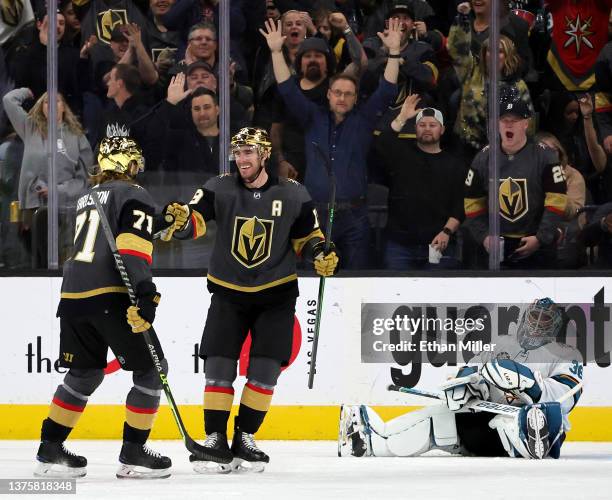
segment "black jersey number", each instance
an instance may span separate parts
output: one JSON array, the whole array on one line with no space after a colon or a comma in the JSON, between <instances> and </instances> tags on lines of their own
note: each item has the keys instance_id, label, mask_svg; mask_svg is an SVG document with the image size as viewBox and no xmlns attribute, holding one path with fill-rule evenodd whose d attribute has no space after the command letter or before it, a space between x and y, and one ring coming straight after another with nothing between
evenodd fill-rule
<instances>
[{"instance_id":1,"label":"black jersey number","mask_svg":"<svg viewBox=\"0 0 612 500\"><path fill-rule=\"evenodd\" d=\"M87 228L83 245L81 249L75 255L74 260L90 263L93 261L95 255L94 248L100 221L100 218L97 210L91 210L88 212L83 212L76 217L76 224L74 242L75 244L87 221Z\"/></svg>"}]
</instances>

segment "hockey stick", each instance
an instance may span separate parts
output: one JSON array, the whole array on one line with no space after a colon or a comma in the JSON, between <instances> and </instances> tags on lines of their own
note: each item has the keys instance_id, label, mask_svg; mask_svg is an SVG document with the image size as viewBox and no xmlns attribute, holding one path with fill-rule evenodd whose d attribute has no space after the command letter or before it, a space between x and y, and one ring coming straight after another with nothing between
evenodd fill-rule
<instances>
[{"instance_id":1,"label":"hockey stick","mask_svg":"<svg viewBox=\"0 0 612 500\"><path fill-rule=\"evenodd\" d=\"M328 220L325 233L324 252L326 256L330 249L331 241L332 228L335 210L336 182L335 176L332 170L330 160L323 152L318 144L314 142L312 144L315 150L320 157L327 171L330 185L330 197L328 203ZM320 325L325 284L325 277L321 276L319 280L319 286L316 312L315 329L313 336L313 343L310 362L308 381L308 388L312 390L316 368L316 361L320 329Z\"/></svg>"},{"instance_id":2,"label":"hockey stick","mask_svg":"<svg viewBox=\"0 0 612 500\"><path fill-rule=\"evenodd\" d=\"M473 411L484 411L513 417L520 411L521 407L475 399L467 403L463 408ZM400 386L392 384L388 386L388 390L430 398L445 401L445 396L441 393ZM570 398L583 387L583 382L580 382L555 401L561 403Z\"/></svg>"},{"instance_id":3,"label":"hockey stick","mask_svg":"<svg viewBox=\"0 0 612 500\"><path fill-rule=\"evenodd\" d=\"M177 425L181 434L187 450L197 456L201 461L218 461L221 457L215 456L215 453L199 444L189 436L184 424L173 396L154 344L148 330L144 330L141 334L147 346L147 350L157 371L165 394ZM91 197L97 210L104 234L114 258L117 269L126 288L127 288L130 301L132 305L136 305L136 297L122 258L118 250L110 225L99 200L98 193L95 190Z\"/></svg>"}]
</instances>

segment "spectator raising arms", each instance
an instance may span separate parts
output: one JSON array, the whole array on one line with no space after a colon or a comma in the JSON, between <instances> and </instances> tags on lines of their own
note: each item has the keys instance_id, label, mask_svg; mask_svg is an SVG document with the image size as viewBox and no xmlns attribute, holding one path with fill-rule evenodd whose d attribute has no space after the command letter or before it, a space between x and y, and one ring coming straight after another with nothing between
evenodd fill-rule
<instances>
[{"instance_id":1,"label":"spectator raising arms","mask_svg":"<svg viewBox=\"0 0 612 500\"><path fill-rule=\"evenodd\" d=\"M393 100L397 92L396 85L399 69L401 31L398 20L390 19L388 31L379 35L389 54L383 79L377 89L367 101L356 107L358 92L358 84L354 77L344 74L337 75L331 79L327 96L329 103L328 109L317 106L302 93L293 79L283 53L285 38L281 31L281 26L267 20L266 29L260 31L266 39L272 55L273 68L279 91L287 108L299 121L305 131L306 168L305 183L321 216L322 223L327 220L326 204L329 197L329 183L327 173L312 143L318 144L328 157L337 179L337 201L336 222L333 228L332 238L338 246L348 269L363 269L367 264L369 225L365 199L367 188L367 170L366 159L370 146L377 117Z\"/></svg>"}]
</instances>

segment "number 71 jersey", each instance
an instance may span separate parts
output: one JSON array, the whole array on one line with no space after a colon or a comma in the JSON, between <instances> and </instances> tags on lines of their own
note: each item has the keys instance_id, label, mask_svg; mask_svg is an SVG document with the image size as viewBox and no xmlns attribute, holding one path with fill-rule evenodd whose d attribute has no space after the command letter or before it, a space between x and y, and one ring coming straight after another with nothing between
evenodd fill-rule
<instances>
[{"instance_id":1,"label":"number 71 jersey","mask_svg":"<svg viewBox=\"0 0 612 500\"><path fill-rule=\"evenodd\" d=\"M115 266L115 261L103 231L92 197L97 195L107 218L134 289L140 281L151 280L152 246L154 203L148 192L143 188L129 181L115 180L95 186L77 200L74 246L70 259L64 264L61 297L58 314L63 316L86 315L115 305L121 307L129 305L127 291Z\"/></svg>"}]
</instances>

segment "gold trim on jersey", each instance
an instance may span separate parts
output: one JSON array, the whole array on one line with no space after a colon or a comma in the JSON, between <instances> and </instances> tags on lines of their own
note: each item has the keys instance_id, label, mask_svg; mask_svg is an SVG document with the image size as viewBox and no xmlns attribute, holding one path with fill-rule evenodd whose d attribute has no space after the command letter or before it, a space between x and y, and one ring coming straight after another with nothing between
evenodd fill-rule
<instances>
[{"instance_id":1,"label":"gold trim on jersey","mask_svg":"<svg viewBox=\"0 0 612 500\"><path fill-rule=\"evenodd\" d=\"M203 216L197 210L192 210L193 237L195 239L199 238L205 235L206 231L206 224Z\"/></svg>"},{"instance_id":2,"label":"gold trim on jersey","mask_svg":"<svg viewBox=\"0 0 612 500\"><path fill-rule=\"evenodd\" d=\"M595 83L596 78L594 73L586 79L579 83L573 81L567 76L566 72L562 69L559 61L551 49L549 51L547 57L547 61L555 74L565 88L569 91L588 91Z\"/></svg>"},{"instance_id":3,"label":"gold trim on jersey","mask_svg":"<svg viewBox=\"0 0 612 500\"><path fill-rule=\"evenodd\" d=\"M145 254L150 257L151 257L153 250L153 243L141 237L131 233L122 233L117 236L116 240L116 244L119 251L124 250L130 250Z\"/></svg>"},{"instance_id":4,"label":"gold trim on jersey","mask_svg":"<svg viewBox=\"0 0 612 500\"><path fill-rule=\"evenodd\" d=\"M304 245L310 240L314 238L319 238L324 241L324 236L321 230L317 228L308 235L306 237L297 239L292 239L292 244L294 251L297 255L301 255Z\"/></svg>"},{"instance_id":5,"label":"gold trim on jersey","mask_svg":"<svg viewBox=\"0 0 612 500\"><path fill-rule=\"evenodd\" d=\"M61 292L61 298L70 299L79 299L88 298L99 295L103 294L112 293L128 293L127 288L123 286L113 286L109 287L104 287L90 290L82 292Z\"/></svg>"},{"instance_id":6,"label":"gold trim on jersey","mask_svg":"<svg viewBox=\"0 0 612 500\"><path fill-rule=\"evenodd\" d=\"M464 210L467 218L475 217L484 213L487 209L486 197L480 197L478 198L464 198Z\"/></svg>"},{"instance_id":7,"label":"gold trim on jersey","mask_svg":"<svg viewBox=\"0 0 612 500\"><path fill-rule=\"evenodd\" d=\"M220 279L216 278L209 273L207 276L207 279L216 284L233 290L244 292L254 293L296 280L297 280L297 274L293 274L277 280L257 286L249 287L237 285Z\"/></svg>"},{"instance_id":8,"label":"gold trim on jersey","mask_svg":"<svg viewBox=\"0 0 612 500\"><path fill-rule=\"evenodd\" d=\"M567 205L567 195L563 193L546 192L544 204L545 208L549 210L562 215L565 214L565 210Z\"/></svg>"},{"instance_id":9,"label":"gold trim on jersey","mask_svg":"<svg viewBox=\"0 0 612 500\"><path fill-rule=\"evenodd\" d=\"M434 79L434 83L437 83L439 75L439 71L435 64L429 61L426 61L422 63L422 64L430 68L433 74Z\"/></svg>"}]
</instances>

